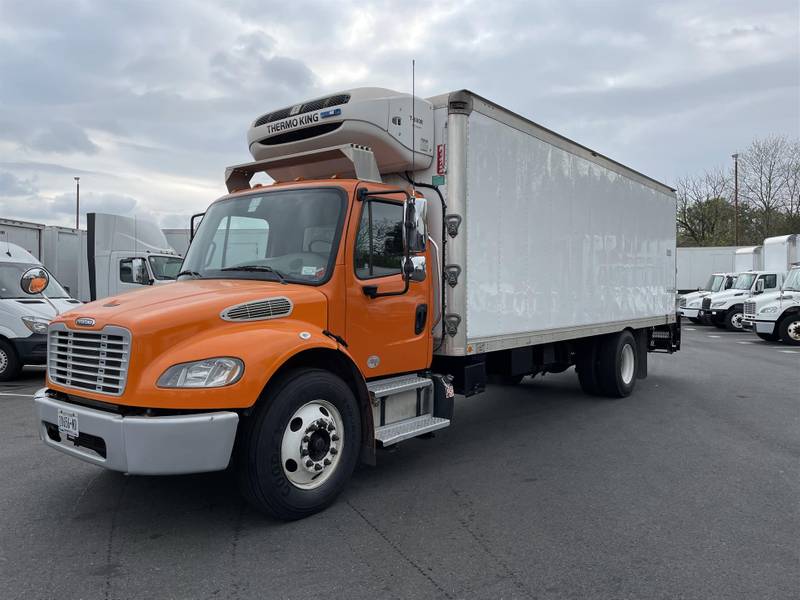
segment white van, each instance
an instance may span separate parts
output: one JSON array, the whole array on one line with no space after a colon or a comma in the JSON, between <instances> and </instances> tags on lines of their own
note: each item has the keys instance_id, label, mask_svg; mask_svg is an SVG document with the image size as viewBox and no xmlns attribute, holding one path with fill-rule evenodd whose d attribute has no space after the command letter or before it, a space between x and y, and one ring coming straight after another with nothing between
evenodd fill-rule
<instances>
[{"instance_id":1,"label":"white van","mask_svg":"<svg viewBox=\"0 0 800 600\"><path fill-rule=\"evenodd\" d=\"M24 272L33 267L42 267L41 263L29 252L14 244L0 242L0 381L11 380L18 376L23 364L45 364L47 359L47 326L57 313L63 313L82 303L72 298L52 275L44 293L47 298L37 295L27 295L20 289L20 281Z\"/></svg>"}]
</instances>

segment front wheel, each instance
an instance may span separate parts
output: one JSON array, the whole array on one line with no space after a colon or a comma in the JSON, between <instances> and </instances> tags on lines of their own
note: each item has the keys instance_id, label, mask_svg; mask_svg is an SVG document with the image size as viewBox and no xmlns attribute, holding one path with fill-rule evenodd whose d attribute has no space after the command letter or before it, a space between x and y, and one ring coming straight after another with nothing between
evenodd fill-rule
<instances>
[{"instance_id":1,"label":"front wheel","mask_svg":"<svg viewBox=\"0 0 800 600\"><path fill-rule=\"evenodd\" d=\"M777 335L773 333L773 334L766 333L756 332L756 335L763 340L770 342L775 342L779 339Z\"/></svg>"},{"instance_id":2,"label":"front wheel","mask_svg":"<svg viewBox=\"0 0 800 600\"><path fill-rule=\"evenodd\" d=\"M316 513L330 505L344 488L356 465L361 441L361 430L359 408L353 393L343 380L329 372L319 369L304 369L291 372L272 388L255 413L244 425L239 447L238 466L240 486L244 495L253 506L279 519L294 520Z\"/></svg>"},{"instance_id":3,"label":"front wheel","mask_svg":"<svg viewBox=\"0 0 800 600\"><path fill-rule=\"evenodd\" d=\"M689 321L693 323L694 324L701 324L702 322L700 318L694 317L688 317Z\"/></svg>"},{"instance_id":4,"label":"front wheel","mask_svg":"<svg viewBox=\"0 0 800 600\"><path fill-rule=\"evenodd\" d=\"M787 316L782 319L779 326L779 338L785 343L791 345L800 345L800 313L795 313Z\"/></svg>"},{"instance_id":5,"label":"front wheel","mask_svg":"<svg viewBox=\"0 0 800 600\"><path fill-rule=\"evenodd\" d=\"M744 315L741 308L731 308L726 314L724 320L724 325L726 329L733 331L741 331L743 328L743 321Z\"/></svg>"},{"instance_id":6,"label":"front wheel","mask_svg":"<svg viewBox=\"0 0 800 600\"><path fill-rule=\"evenodd\" d=\"M17 378L22 370L22 365L13 346L6 340L0 339L0 381L9 381Z\"/></svg>"}]
</instances>

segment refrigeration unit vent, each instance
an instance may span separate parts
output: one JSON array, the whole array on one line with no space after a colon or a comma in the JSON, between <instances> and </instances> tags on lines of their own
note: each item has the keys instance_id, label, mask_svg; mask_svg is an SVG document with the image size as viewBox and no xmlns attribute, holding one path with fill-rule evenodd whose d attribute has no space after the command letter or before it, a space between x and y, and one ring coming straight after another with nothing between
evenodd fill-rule
<instances>
[{"instance_id":1,"label":"refrigeration unit vent","mask_svg":"<svg viewBox=\"0 0 800 600\"><path fill-rule=\"evenodd\" d=\"M338 94L311 101L306 103L285 108L268 113L262 116L256 120L253 126L256 127L292 116L299 115L339 105L343 105L348 103L350 99L350 94Z\"/></svg>"}]
</instances>

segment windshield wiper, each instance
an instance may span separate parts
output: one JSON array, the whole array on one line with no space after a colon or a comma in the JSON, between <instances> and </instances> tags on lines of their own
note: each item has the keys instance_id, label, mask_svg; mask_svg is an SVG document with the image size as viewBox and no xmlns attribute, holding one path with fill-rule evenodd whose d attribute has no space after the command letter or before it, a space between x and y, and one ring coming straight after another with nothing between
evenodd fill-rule
<instances>
[{"instance_id":1,"label":"windshield wiper","mask_svg":"<svg viewBox=\"0 0 800 600\"><path fill-rule=\"evenodd\" d=\"M202 278L202 276L199 272L191 270L183 270L178 273L175 277L176 279L181 276L184 275L190 275L197 279Z\"/></svg>"},{"instance_id":2,"label":"windshield wiper","mask_svg":"<svg viewBox=\"0 0 800 600\"><path fill-rule=\"evenodd\" d=\"M267 272L274 273L279 279L282 284L289 284L283 273L267 265L240 265L238 266L226 267L219 270L224 271L239 271L262 272Z\"/></svg>"}]
</instances>

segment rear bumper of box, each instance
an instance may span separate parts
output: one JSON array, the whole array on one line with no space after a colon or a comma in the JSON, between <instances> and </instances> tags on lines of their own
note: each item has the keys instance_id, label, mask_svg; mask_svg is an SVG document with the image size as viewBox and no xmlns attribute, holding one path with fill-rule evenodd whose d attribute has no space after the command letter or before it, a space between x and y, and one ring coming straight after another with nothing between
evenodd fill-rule
<instances>
[{"instance_id":1,"label":"rear bumper of box","mask_svg":"<svg viewBox=\"0 0 800 600\"><path fill-rule=\"evenodd\" d=\"M226 411L153 417L127 416L61 401L46 395L46 389L41 389L34 396L41 439L46 445L77 458L112 470L141 475L185 474L223 470L229 464L239 418L237 413ZM73 440L58 433L58 410L76 414L79 425L79 439Z\"/></svg>"}]
</instances>

